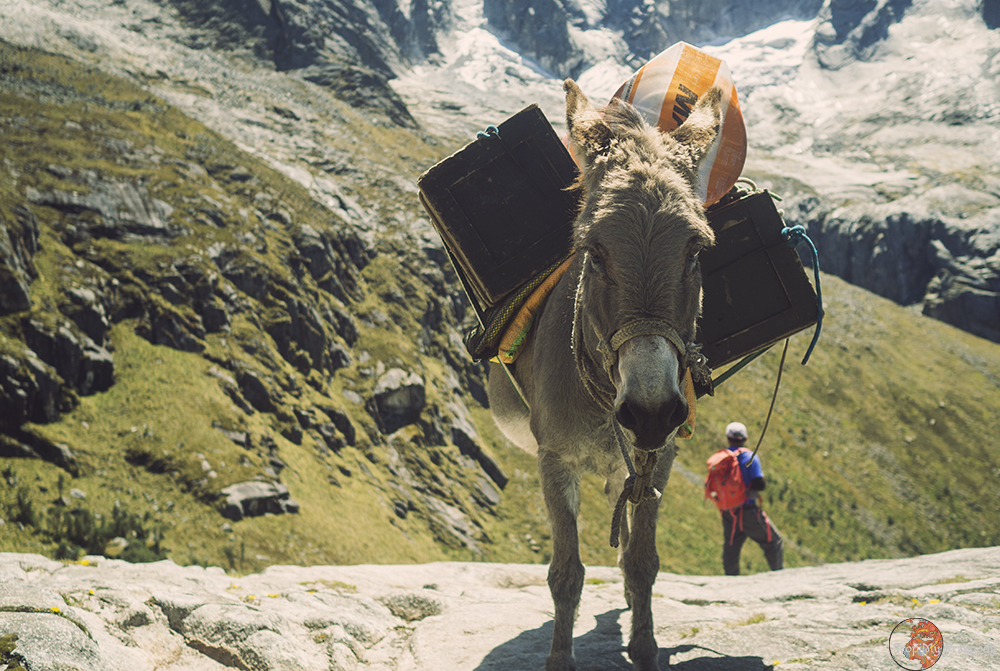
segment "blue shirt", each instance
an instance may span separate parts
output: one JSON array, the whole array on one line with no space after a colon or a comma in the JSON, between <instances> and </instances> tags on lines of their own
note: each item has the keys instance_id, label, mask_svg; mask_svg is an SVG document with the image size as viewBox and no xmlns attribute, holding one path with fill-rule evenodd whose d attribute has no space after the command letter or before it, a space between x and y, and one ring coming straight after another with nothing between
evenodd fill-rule
<instances>
[{"instance_id":1,"label":"blue shirt","mask_svg":"<svg viewBox=\"0 0 1000 671\"><path fill-rule=\"evenodd\" d=\"M763 472L759 455L754 457L752 451L748 450L737 455L740 465L741 475L745 485L749 488L751 482L756 478L763 477ZM743 505L751 505L755 503L759 493L758 491L747 489L747 501ZM739 447L728 446L729 450L735 452L741 448Z\"/></svg>"}]
</instances>

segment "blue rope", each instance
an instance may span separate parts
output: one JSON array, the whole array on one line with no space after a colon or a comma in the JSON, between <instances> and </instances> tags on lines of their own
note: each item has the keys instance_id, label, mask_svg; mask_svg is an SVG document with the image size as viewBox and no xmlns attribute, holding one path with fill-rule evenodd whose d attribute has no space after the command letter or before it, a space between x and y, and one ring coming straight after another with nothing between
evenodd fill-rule
<instances>
[{"instance_id":1,"label":"blue rope","mask_svg":"<svg viewBox=\"0 0 1000 671\"><path fill-rule=\"evenodd\" d=\"M709 395L714 395L714 388L716 388L742 369L769 350L774 345L770 345L761 349L746 356L712 381L712 391Z\"/></svg>"},{"instance_id":2,"label":"blue rope","mask_svg":"<svg viewBox=\"0 0 1000 671\"><path fill-rule=\"evenodd\" d=\"M820 281L818 252L816 246L807 234L805 228L800 225L783 228L781 232L789 247L794 247L803 242L808 243L812 253L818 312L816 327L812 340L802 361L803 366L807 363L818 341L822 327L824 312Z\"/></svg>"},{"instance_id":3,"label":"blue rope","mask_svg":"<svg viewBox=\"0 0 1000 671\"><path fill-rule=\"evenodd\" d=\"M488 138L492 136L499 137L499 132L497 127L493 125L489 125L484 131L479 131L477 134L477 139L483 139Z\"/></svg>"}]
</instances>

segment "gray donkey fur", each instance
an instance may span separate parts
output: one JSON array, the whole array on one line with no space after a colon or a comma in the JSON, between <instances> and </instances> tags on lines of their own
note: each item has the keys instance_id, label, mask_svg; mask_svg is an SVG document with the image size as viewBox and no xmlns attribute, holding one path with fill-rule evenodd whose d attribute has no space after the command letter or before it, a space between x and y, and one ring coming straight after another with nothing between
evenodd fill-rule
<instances>
[{"instance_id":1,"label":"gray donkey fur","mask_svg":"<svg viewBox=\"0 0 1000 671\"><path fill-rule=\"evenodd\" d=\"M689 410L681 389L687 362L675 339L642 333L626 340L607 366L604 358L614 333L635 320L657 320L669 324L684 343L692 342L701 304L701 278L697 254L715 241L693 187L697 166L719 132L721 91L713 89L703 96L685 123L666 137L651 127L628 104L618 104L599 114L572 80L566 80L567 116L574 152L582 161L581 208L573 230L578 254L537 315L533 332L512 369L530 407L529 412L499 365L491 363L489 397L494 419L508 439L537 456L541 482L552 530L553 546L548 581L555 606L554 633L545 671L575 670L572 632L584 580L577 529L581 474L588 470L608 478L605 490L611 504L617 501L628 473L615 436L618 431L637 461L655 449L659 457L652 473L652 485L661 492L667 483L675 451L674 439ZM660 566L655 540L659 500L654 498L636 504L620 530L619 564L624 574L625 594L633 615L628 653L636 671L657 670L659 649L653 635L650 592Z\"/></svg>"}]
</instances>

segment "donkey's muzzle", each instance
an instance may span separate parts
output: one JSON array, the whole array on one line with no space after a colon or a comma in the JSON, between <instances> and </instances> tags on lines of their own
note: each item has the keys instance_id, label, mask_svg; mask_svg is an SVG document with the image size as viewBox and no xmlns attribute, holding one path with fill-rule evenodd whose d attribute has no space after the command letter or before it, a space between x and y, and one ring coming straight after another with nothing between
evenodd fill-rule
<instances>
[{"instance_id":1,"label":"donkey's muzzle","mask_svg":"<svg viewBox=\"0 0 1000 671\"><path fill-rule=\"evenodd\" d=\"M632 434L634 446L639 449L654 450L662 447L671 433L686 421L688 409L686 400L679 386L680 367L675 346L660 335L644 335L633 336L621 346L618 361L617 397L614 402L613 411L620 426Z\"/></svg>"},{"instance_id":2,"label":"donkey's muzzle","mask_svg":"<svg viewBox=\"0 0 1000 671\"><path fill-rule=\"evenodd\" d=\"M648 407L642 403L627 397L618 399L614 410L616 419L623 428L629 430L635 437L635 447L644 450L654 450L662 447L669 435L686 421L689 408L683 396L677 396L653 407Z\"/></svg>"}]
</instances>

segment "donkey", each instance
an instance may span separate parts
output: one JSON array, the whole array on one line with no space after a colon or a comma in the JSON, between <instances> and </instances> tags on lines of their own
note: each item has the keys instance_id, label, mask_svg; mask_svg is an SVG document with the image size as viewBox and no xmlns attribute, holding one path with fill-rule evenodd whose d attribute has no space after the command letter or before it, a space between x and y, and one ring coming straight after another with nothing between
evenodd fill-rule
<instances>
[{"instance_id":1,"label":"donkey","mask_svg":"<svg viewBox=\"0 0 1000 671\"><path fill-rule=\"evenodd\" d=\"M666 486L676 450L674 438L689 414L683 388L685 375L698 358L692 341L701 307L699 252L715 242L694 187L698 165L719 134L721 92L715 87L703 96L684 123L667 137L648 125L630 105L621 102L599 113L572 80L566 80L567 118L573 150L582 161L580 210L574 225L575 258L536 316L534 329L511 371L520 391L496 362L490 365L488 392L492 413L499 428L513 442L536 456L554 544L547 579L555 608L553 636L545 671L575 670L572 632L584 580L577 529L581 474L587 470L607 477L605 491L610 503L619 502L615 522L624 506L633 458L643 482L641 496L632 495L631 518L612 532L612 545L618 545L626 599L633 613L628 653L635 671L657 670L659 649L653 634L650 593L660 565L655 543L659 493Z\"/></svg>"}]
</instances>

